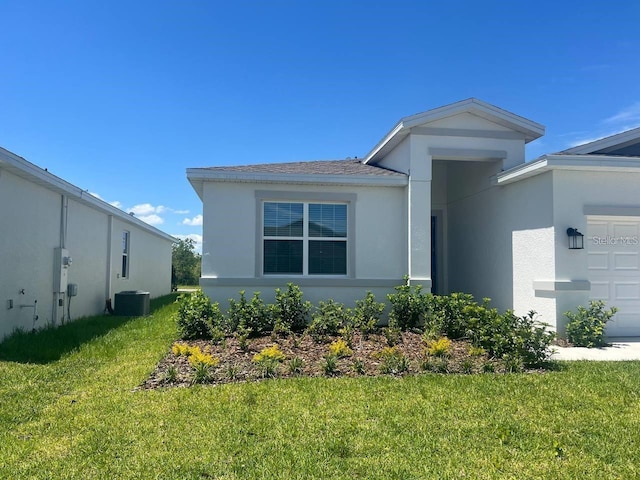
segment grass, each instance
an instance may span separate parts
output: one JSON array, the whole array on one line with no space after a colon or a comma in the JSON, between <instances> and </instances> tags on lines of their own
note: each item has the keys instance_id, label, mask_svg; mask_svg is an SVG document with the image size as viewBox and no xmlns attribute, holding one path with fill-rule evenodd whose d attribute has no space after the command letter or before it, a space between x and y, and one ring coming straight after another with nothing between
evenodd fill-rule
<instances>
[{"instance_id":1,"label":"grass","mask_svg":"<svg viewBox=\"0 0 640 480\"><path fill-rule=\"evenodd\" d=\"M134 391L165 354L176 335L171 316L176 307L166 298L154 303L152 316L139 318L97 317L76 322L57 330L13 338L0 345L0 478L80 478L238 479L245 478L480 478L639 478L637 451L640 440L640 362L574 362L544 374L482 375L424 375L404 377L302 378L217 386Z\"/></svg>"}]
</instances>

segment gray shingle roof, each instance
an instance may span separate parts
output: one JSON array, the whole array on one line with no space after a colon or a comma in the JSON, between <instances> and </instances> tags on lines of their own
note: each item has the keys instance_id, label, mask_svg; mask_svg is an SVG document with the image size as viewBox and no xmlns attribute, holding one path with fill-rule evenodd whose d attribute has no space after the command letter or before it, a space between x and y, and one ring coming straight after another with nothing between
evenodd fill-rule
<instances>
[{"instance_id":1,"label":"gray shingle roof","mask_svg":"<svg viewBox=\"0 0 640 480\"><path fill-rule=\"evenodd\" d=\"M272 174L346 175L360 176L365 175L388 176L398 176L403 177L405 174L386 169L378 166L362 164L360 160L356 159L348 159L344 160L308 161L298 162L276 163L233 166L210 167L206 170L225 172L261 173Z\"/></svg>"}]
</instances>

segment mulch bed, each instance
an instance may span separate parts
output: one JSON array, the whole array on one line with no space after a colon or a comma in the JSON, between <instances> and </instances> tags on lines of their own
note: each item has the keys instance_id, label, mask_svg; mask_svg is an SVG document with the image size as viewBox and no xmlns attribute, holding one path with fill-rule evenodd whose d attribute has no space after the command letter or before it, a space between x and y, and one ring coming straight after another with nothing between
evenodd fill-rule
<instances>
[{"instance_id":1,"label":"mulch bed","mask_svg":"<svg viewBox=\"0 0 640 480\"><path fill-rule=\"evenodd\" d=\"M219 364L211 369L207 384L219 384L263 380L265 375L252 360L254 356L264 348L277 344L286 357L277 370L276 377L281 378L305 376L309 377L328 376L383 376L383 360L379 354L388 344L386 337L380 334L372 334L366 339L356 332L351 343L352 355L338 359L336 371L326 374L325 367L330 343L339 337L327 338L323 341L317 341L307 334L296 335L292 334L286 337L267 336L248 340L245 350L241 349L237 337L228 337L217 345L209 340L185 341L179 342L195 346L219 359ZM490 358L486 355L469 355L470 344L465 341L453 341L447 356L433 357L427 355L423 338L419 333L403 332L400 340L394 348L408 360L405 371L390 372L396 375L411 375L428 372L439 373L460 373L469 374L487 372L503 373L505 368L502 362ZM189 386L193 384L194 372L186 356L177 356L170 350L151 375L139 388L146 389ZM292 371L290 361L296 357L302 360L302 372Z\"/></svg>"}]
</instances>

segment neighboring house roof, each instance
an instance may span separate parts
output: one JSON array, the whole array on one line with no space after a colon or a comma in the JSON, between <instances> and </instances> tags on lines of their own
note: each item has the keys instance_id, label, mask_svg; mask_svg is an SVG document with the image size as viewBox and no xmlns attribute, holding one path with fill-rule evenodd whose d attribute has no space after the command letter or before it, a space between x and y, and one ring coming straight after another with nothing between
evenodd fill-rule
<instances>
[{"instance_id":1,"label":"neighboring house roof","mask_svg":"<svg viewBox=\"0 0 640 480\"><path fill-rule=\"evenodd\" d=\"M552 170L610 171L615 172L640 173L640 127L600 139L553 154L544 155L536 160L526 163L500 173L496 177L496 183L502 185L514 182Z\"/></svg>"},{"instance_id":2,"label":"neighboring house roof","mask_svg":"<svg viewBox=\"0 0 640 480\"><path fill-rule=\"evenodd\" d=\"M187 170L187 177L198 194L202 198L203 181L219 181L242 182L303 184L330 185L366 185L389 186L405 186L409 182L406 174L373 165L366 165L357 159L347 159L345 160L309 161L301 162L276 163L234 166L199 168L192 168Z\"/></svg>"},{"instance_id":3,"label":"neighboring house roof","mask_svg":"<svg viewBox=\"0 0 640 480\"><path fill-rule=\"evenodd\" d=\"M606 137L558 152L560 154L600 154L630 156L640 156L640 127L629 130Z\"/></svg>"},{"instance_id":4,"label":"neighboring house roof","mask_svg":"<svg viewBox=\"0 0 640 480\"><path fill-rule=\"evenodd\" d=\"M177 239L131 215L105 202L86 191L81 189L41 168L21 157L5 149L0 146L0 174L3 169L13 174L58 193L67 196L108 215L112 215L127 223L135 225L155 235L175 243Z\"/></svg>"},{"instance_id":5,"label":"neighboring house roof","mask_svg":"<svg viewBox=\"0 0 640 480\"><path fill-rule=\"evenodd\" d=\"M383 157L404 139L410 133L412 128L459 114L468 113L483 118L514 131L527 143L540 137L544 134L544 126L532 121L475 98L474 97L414 115L402 118L365 157L363 163L367 164L374 163Z\"/></svg>"}]
</instances>

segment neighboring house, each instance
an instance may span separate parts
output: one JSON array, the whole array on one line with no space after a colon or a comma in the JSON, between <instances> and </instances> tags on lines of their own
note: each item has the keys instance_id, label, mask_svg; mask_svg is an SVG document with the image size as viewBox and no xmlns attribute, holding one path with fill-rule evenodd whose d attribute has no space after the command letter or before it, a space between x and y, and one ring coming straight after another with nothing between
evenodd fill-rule
<instances>
[{"instance_id":1,"label":"neighboring house","mask_svg":"<svg viewBox=\"0 0 640 480\"><path fill-rule=\"evenodd\" d=\"M187 177L203 202L203 256L201 286L211 298L224 304L240 290L259 291L268 299L274 288L293 282L301 286L306 298L315 301L332 298L350 305L371 289L381 301L408 274L411 284L421 284L435 293L468 292L479 298L490 297L499 309L513 308L519 315L535 309L541 320L562 331L565 312L592 299L603 299L621 309L607 331L611 335L640 335L640 229L640 128L526 163L524 145L544 135L544 126L476 99L470 99L401 119L363 159L187 169ZM569 249L568 228L583 233L584 249Z\"/></svg>"},{"instance_id":2,"label":"neighboring house","mask_svg":"<svg viewBox=\"0 0 640 480\"><path fill-rule=\"evenodd\" d=\"M0 239L0 339L16 329L30 330L50 325L58 325L77 318L101 313L105 310L106 300L121 291L141 290L150 292L151 298L171 292L171 257L174 238L55 176L7 150L0 148L0 217L2 225Z\"/></svg>"}]
</instances>

